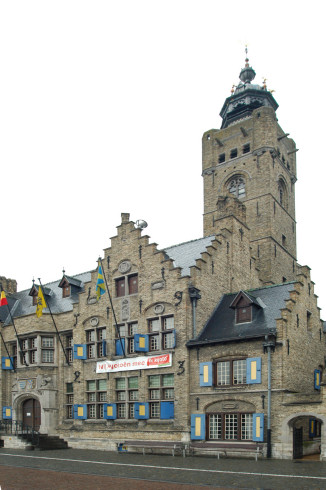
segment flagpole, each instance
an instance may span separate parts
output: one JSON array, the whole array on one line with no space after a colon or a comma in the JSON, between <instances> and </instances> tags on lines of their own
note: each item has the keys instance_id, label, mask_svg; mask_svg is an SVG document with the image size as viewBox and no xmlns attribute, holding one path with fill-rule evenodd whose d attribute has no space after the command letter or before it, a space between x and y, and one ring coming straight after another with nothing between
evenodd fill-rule
<instances>
[{"instance_id":1,"label":"flagpole","mask_svg":"<svg viewBox=\"0 0 326 490\"><path fill-rule=\"evenodd\" d=\"M115 323L115 327L117 332L124 358L126 357L125 351L120 334L120 331L118 327L115 312L113 306L112 300L106 277L103 266L102 259L99 257L98 261L100 262L102 270L103 278L104 276L105 283L109 298L113 314Z\"/></svg>"},{"instance_id":2,"label":"flagpole","mask_svg":"<svg viewBox=\"0 0 326 490\"><path fill-rule=\"evenodd\" d=\"M63 350L68 366L70 365L70 364L66 351L64 347L58 330L53 316L49 305L46 301L45 298L44 289L41 283L41 282L40 278L38 278L43 295L43 297L47 307L49 310L53 323L59 339L59 341Z\"/></svg>"},{"instance_id":3,"label":"flagpole","mask_svg":"<svg viewBox=\"0 0 326 490\"><path fill-rule=\"evenodd\" d=\"M7 305L6 304L9 314L10 318L14 328L16 337L18 342L19 348L20 351L24 362L25 366L28 366L28 364L25 357L25 353L22 348L20 337L18 335L16 327L10 310L9 307L8 302Z\"/></svg>"},{"instance_id":4,"label":"flagpole","mask_svg":"<svg viewBox=\"0 0 326 490\"><path fill-rule=\"evenodd\" d=\"M11 357L5 341L1 331L1 325L0 327L0 335L2 340L5 347L5 349L7 353L11 363L13 367L14 372L16 372L15 366L14 365L12 361L11 362Z\"/></svg>"}]
</instances>

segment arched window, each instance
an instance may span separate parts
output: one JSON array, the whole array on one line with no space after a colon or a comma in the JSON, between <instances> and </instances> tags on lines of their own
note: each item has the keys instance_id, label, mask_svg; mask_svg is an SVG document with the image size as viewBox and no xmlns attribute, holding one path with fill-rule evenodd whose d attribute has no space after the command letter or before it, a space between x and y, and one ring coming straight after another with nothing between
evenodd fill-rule
<instances>
[{"instance_id":1,"label":"arched window","mask_svg":"<svg viewBox=\"0 0 326 490\"><path fill-rule=\"evenodd\" d=\"M243 177L238 175L233 177L228 181L227 188L229 193L236 197L240 199L246 196L245 187L245 181Z\"/></svg>"},{"instance_id":2,"label":"arched window","mask_svg":"<svg viewBox=\"0 0 326 490\"><path fill-rule=\"evenodd\" d=\"M279 179L278 184L278 196L280 204L285 208L287 208L287 192L285 182L281 179Z\"/></svg>"}]
</instances>

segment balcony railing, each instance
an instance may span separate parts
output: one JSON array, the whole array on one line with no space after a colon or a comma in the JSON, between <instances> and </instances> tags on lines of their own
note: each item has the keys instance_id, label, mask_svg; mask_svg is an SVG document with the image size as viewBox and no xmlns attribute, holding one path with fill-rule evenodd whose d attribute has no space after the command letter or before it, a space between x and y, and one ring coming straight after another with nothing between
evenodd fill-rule
<instances>
[{"instance_id":1,"label":"balcony railing","mask_svg":"<svg viewBox=\"0 0 326 490\"><path fill-rule=\"evenodd\" d=\"M17 436L28 441L32 444L37 446L39 442L39 432L32 427L29 426L20 421L11 420L0 420L0 434L13 435Z\"/></svg>"}]
</instances>

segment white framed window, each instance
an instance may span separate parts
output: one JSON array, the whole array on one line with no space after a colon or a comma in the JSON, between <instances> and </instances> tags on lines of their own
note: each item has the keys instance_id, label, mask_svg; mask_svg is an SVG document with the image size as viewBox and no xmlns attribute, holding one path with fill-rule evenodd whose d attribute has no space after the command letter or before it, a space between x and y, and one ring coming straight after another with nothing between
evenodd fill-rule
<instances>
[{"instance_id":1,"label":"white framed window","mask_svg":"<svg viewBox=\"0 0 326 490\"><path fill-rule=\"evenodd\" d=\"M98 379L96 380L90 380L86 381L86 386L87 408L87 417L90 419L99 419L103 418L104 414L103 406L107 399L107 379Z\"/></svg>"}]
</instances>

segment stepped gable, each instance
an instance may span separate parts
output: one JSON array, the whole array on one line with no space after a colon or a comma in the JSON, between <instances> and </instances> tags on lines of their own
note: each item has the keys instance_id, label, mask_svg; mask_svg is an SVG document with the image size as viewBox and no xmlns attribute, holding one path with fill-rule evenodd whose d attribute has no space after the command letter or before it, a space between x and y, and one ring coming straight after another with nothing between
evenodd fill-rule
<instances>
[{"instance_id":1,"label":"stepped gable","mask_svg":"<svg viewBox=\"0 0 326 490\"><path fill-rule=\"evenodd\" d=\"M174 267L180 267L182 277L190 275L190 267L195 266L196 264L196 260L201 259L201 254L207 251L207 247L209 247L215 239L215 234L207 237L186 242L173 246L163 249L163 251L169 258L173 260Z\"/></svg>"},{"instance_id":2,"label":"stepped gable","mask_svg":"<svg viewBox=\"0 0 326 490\"><path fill-rule=\"evenodd\" d=\"M293 289L294 282L287 283L248 291L244 291L254 306L252 316L252 321L249 322L236 324L235 317L235 312L232 305L239 293L226 294L222 296L221 300L202 330L197 339L189 341L187 345L190 346L228 341L236 341L261 337L272 332L276 333L276 319L281 317L281 311L285 305L285 301L289 299L290 293Z\"/></svg>"}]
</instances>

